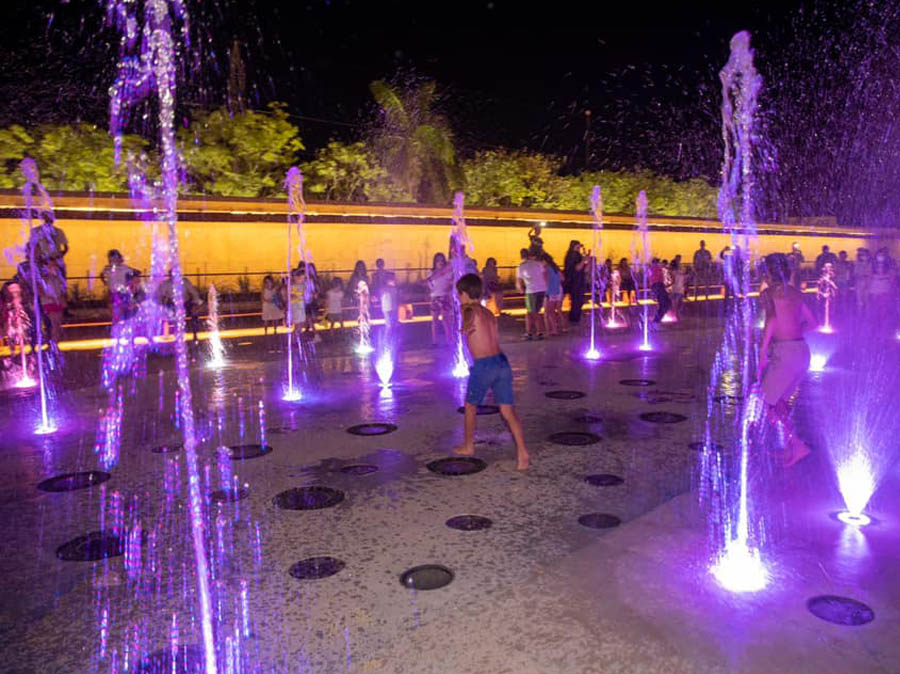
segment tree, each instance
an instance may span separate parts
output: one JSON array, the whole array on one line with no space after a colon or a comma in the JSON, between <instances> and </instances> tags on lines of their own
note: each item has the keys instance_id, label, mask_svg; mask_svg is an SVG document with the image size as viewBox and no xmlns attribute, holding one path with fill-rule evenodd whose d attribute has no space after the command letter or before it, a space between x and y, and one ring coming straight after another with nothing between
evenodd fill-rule
<instances>
[{"instance_id":1,"label":"tree","mask_svg":"<svg viewBox=\"0 0 900 674\"><path fill-rule=\"evenodd\" d=\"M467 201L473 205L488 206L521 206L537 208L558 208L566 189L565 180L558 175L562 162L557 158L542 154L502 150L479 151L473 159L463 162L463 169Z\"/></svg>"},{"instance_id":2,"label":"tree","mask_svg":"<svg viewBox=\"0 0 900 674\"><path fill-rule=\"evenodd\" d=\"M324 148L320 148L316 154L316 159L300 166L305 178L305 186L309 193L325 200L350 201L410 201L412 197L391 181L387 171L378 161L373 150L361 141L348 144L332 141Z\"/></svg>"},{"instance_id":3,"label":"tree","mask_svg":"<svg viewBox=\"0 0 900 674\"><path fill-rule=\"evenodd\" d=\"M202 192L230 196L267 196L280 193L283 179L287 170L294 162L298 151L304 149L297 127L289 122L282 104L271 103L268 112L247 110L231 116L224 108L209 112L204 111L196 114L188 129L183 129L179 132L188 187Z\"/></svg>"},{"instance_id":4,"label":"tree","mask_svg":"<svg viewBox=\"0 0 900 674\"><path fill-rule=\"evenodd\" d=\"M22 126L13 125L4 129L0 129L0 188L14 188L19 186L20 182L16 174L19 162L28 154L28 150L34 144L34 138Z\"/></svg>"},{"instance_id":5,"label":"tree","mask_svg":"<svg viewBox=\"0 0 900 674\"><path fill-rule=\"evenodd\" d=\"M370 90L381 111L379 121L373 132L372 145L380 162L389 172L391 178L404 193L411 195L419 201L429 203L447 203L451 192L460 182L452 134L448 121L435 110L437 99L436 86L433 81L425 81L405 86L378 80L370 84Z\"/></svg>"}]
</instances>

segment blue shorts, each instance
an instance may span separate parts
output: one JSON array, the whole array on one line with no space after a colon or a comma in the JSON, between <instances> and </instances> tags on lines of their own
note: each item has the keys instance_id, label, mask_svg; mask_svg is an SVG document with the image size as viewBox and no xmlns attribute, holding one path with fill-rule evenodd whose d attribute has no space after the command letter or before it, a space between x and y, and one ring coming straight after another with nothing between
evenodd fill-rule
<instances>
[{"instance_id":1,"label":"blue shorts","mask_svg":"<svg viewBox=\"0 0 900 674\"><path fill-rule=\"evenodd\" d=\"M470 369L466 398L466 403L479 406L483 401L488 390L493 390L495 401L497 405L513 405L512 371L509 362L505 354L501 353L494 356L476 359Z\"/></svg>"}]
</instances>

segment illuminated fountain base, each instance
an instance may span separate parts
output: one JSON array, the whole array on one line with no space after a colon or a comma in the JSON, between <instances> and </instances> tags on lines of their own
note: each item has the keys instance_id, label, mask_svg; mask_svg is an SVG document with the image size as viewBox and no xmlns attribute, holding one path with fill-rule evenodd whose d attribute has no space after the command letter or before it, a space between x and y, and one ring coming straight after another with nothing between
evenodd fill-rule
<instances>
[{"instance_id":1,"label":"illuminated fountain base","mask_svg":"<svg viewBox=\"0 0 900 674\"><path fill-rule=\"evenodd\" d=\"M872 523L872 519L868 516L862 513L852 513L849 511L842 511L835 514L836 519L846 524L857 527L861 527L866 526Z\"/></svg>"},{"instance_id":2,"label":"illuminated fountain base","mask_svg":"<svg viewBox=\"0 0 900 674\"><path fill-rule=\"evenodd\" d=\"M585 352L584 357L589 360L597 360L601 358L601 353L595 348L590 348Z\"/></svg>"},{"instance_id":3,"label":"illuminated fountain base","mask_svg":"<svg viewBox=\"0 0 900 674\"><path fill-rule=\"evenodd\" d=\"M725 589L736 593L755 592L764 589L769 581L769 573L762 561L758 550L751 549L745 542L733 541L727 547L725 552L717 561L711 570L719 585Z\"/></svg>"}]
</instances>

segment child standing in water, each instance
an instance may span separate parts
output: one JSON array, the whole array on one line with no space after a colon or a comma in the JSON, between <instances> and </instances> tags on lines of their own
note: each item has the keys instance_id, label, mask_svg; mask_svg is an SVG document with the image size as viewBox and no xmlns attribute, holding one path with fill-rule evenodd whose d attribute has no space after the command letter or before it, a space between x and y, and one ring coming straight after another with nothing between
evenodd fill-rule
<instances>
[{"instance_id":1,"label":"child standing in water","mask_svg":"<svg viewBox=\"0 0 900 674\"><path fill-rule=\"evenodd\" d=\"M803 299L801 291L791 284L792 268L786 254L774 253L765 258L765 270L768 286L761 294L761 300L766 312L766 321L760 349L759 370L759 394L766 406L766 417L771 425L781 425L786 443L783 465L788 468L806 457L810 452L809 448L796 434L790 419L789 399L808 370L810 361L810 351L804 339L804 333L816 327L816 321Z\"/></svg>"},{"instance_id":2,"label":"child standing in water","mask_svg":"<svg viewBox=\"0 0 900 674\"><path fill-rule=\"evenodd\" d=\"M474 436L477 408L482 402L488 390L492 390L501 415L507 424L516 444L517 456L517 470L524 471L529 467L529 456L524 440L522 428L513 406L512 372L508 359L499 348L497 320L491 312L480 304L483 291L481 279L475 274L466 274L456 283L462 314L462 332L466 337L469 350L474 360L469 377L464 412L464 443L453 451L460 455L469 456L474 455Z\"/></svg>"},{"instance_id":3,"label":"child standing in water","mask_svg":"<svg viewBox=\"0 0 900 674\"><path fill-rule=\"evenodd\" d=\"M284 309L278 304L283 304L281 294L281 290L276 285L274 277L270 274L264 277L261 295L261 312L264 325L264 336L268 334L268 330L270 325L275 335L277 324L281 322L284 318Z\"/></svg>"}]
</instances>

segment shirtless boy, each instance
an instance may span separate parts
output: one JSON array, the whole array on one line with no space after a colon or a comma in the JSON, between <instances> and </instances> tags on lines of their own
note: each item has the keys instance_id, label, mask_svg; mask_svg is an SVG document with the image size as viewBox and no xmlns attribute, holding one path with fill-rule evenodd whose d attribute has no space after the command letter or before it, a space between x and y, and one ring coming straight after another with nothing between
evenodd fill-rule
<instances>
[{"instance_id":1,"label":"shirtless boy","mask_svg":"<svg viewBox=\"0 0 900 674\"><path fill-rule=\"evenodd\" d=\"M529 456L525 444L521 425L513 406L512 370L506 356L499 349L497 320L491 312L480 304L483 292L481 279L475 274L466 274L460 278L456 285L462 311L462 332L466 336L469 350L474 359L469 378L464 411L464 443L453 451L460 455L469 456L474 455L474 436L477 408L482 402L488 390L492 390L501 415L507 424L516 444L517 456L517 470L524 471L529 467Z\"/></svg>"},{"instance_id":2,"label":"shirtless boy","mask_svg":"<svg viewBox=\"0 0 900 674\"><path fill-rule=\"evenodd\" d=\"M782 425L787 446L783 459L784 467L790 467L806 457L810 451L807 445L796 435L790 419L789 399L808 370L810 359L810 351L804 339L804 333L816 327L816 321L803 299L801 292L791 284L792 268L786 254L775 253L765 257L765 269L768 286L760 295L766 312L766 321L760 351L759 369L760 395L766 404L769 422Z\"/></svg>"}]
</instances>

